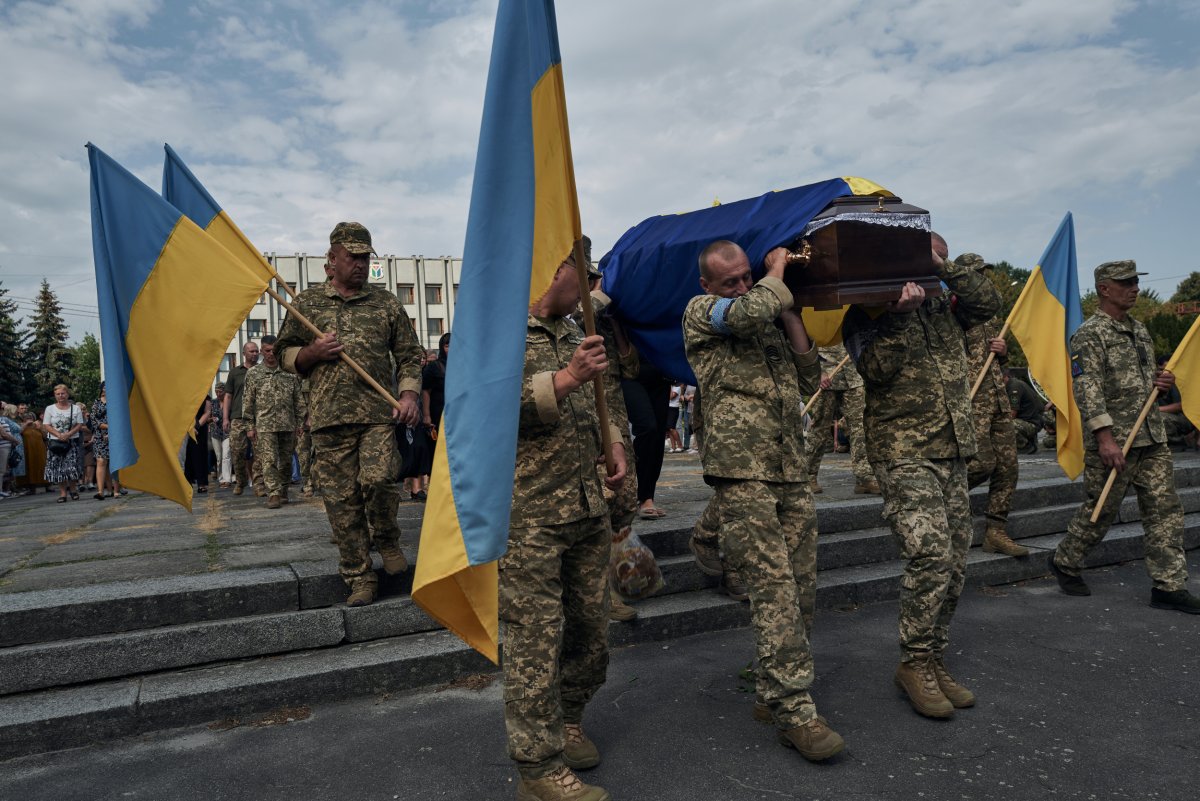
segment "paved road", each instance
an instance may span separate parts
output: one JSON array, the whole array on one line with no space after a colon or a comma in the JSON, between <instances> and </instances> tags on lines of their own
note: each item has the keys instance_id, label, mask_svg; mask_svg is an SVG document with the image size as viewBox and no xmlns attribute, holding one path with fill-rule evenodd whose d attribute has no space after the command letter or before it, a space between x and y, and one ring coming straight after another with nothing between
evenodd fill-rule
<instances>
[{"instance_id":1,"label":"paved road","mask_svg":"<svg viewBox=\"0 0 1200 801\"><path fill-rule=\"evenodd\" d=\"M752 655L751 632L738 629L615 651L608 681L589 710L587 725L605 760L590 776L623 801L723 801L727 799L1192 799L1200 772L1200 618L1148 607L1149 581L1140 562L1089 572L1092 598L1067 598L1048 580L966 592L956 620L950 667L980 697L979 705L944 723L915 716L890 684L896 655L894 602L819 615L815 640L818 706L848 741L847 751L826 765L810 765L775 743L771 729L750 719L752 696L738 674ZM116 799L312 799L508 799L516 796L504 744L500 689L484 676L481 689L460 687L281 711L260 719L160 732L66 752L18 759L0 765L0 799ZM1191 572L1200 572L1200 552L1191 553Z\"/></svg>"}]
</instances>

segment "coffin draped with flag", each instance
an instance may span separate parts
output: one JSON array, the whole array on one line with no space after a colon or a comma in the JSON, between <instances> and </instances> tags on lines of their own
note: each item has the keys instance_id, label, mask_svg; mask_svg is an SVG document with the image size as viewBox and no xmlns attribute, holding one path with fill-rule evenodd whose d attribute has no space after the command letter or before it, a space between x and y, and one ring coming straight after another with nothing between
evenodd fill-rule
<instances>
[{"instance_id":1,"label":"coffin draped with flag","mask_svg":"<svg viewBox=\"0 0 1200 801\"><path fill-rule=\"evenodd\" d=\"M190 509L192 492L177 457L233 335L264 290L268 279L248 266L176 208L93 145L89 144L93 243L108 410L110 469L121 471L122 484L173 500Z\"/></svg>"},{"instance_id":2,"label":"coffin draped with flag","mask_svg":"<svg viewBox=\"0 0 1200 801\"><path fill-rule=\"evenodd\" d=\"M506 550L529 303L545 293L557 269L581 235L568 132L564 88L553 4L547 0L501 0L498 8L471 199L452 350L447 369L442 429L435 454L412 595L420 607L488 658L498 661L497 560Z\"/></svg>"},{"instance_id":3,"label":"coffin draped with flag","mask_svg":"<svg viewBox=\"0 0 1200 801\"><path fill-rule=\"evenodd\" d=\"M599 262L603 273L602 288L613 301L613 308L642 356L672 377L696 383L686 358L680 321L689 300L701 292L698 282L698 256L713 241L724 239L740 244L759 277L763 258L773 248L788 244L800 236L807 224L835 198L851 195L892 195L889 191L867 179L846 177L769 193L756 197L682 214L650 217L626 232ZM821 312L806 309L802 312L811 336L818 346L840 341L840 325L844 310Z\"/></svg>"}]
</instances>

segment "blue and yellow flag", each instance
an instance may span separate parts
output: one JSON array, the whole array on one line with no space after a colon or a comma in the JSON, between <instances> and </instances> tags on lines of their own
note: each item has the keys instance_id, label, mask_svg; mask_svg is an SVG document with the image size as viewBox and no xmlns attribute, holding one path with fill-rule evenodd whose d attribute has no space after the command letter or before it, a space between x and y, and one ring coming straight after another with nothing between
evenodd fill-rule
<instances>
[{"instance_id":1,"label":"blue and yellow flag","mask_svg":"<svg viewBox=\"0 0 1200 801\"><path fill-rule=\"evenodd\" d=\"M1056 408L1058 461L1067 476L1073 479L1083 470L1083 440L1080 414L1074 398L1069 340L1083 321L1079 290L1073 216L1068 211L1026 283L1009 316L1009 325L1026 355L1030 373Z\"/></svg>"},{"instance_id":2,"label":"blue and yellow flag","mask_svg":"<svg viewBox=\"0 0 1200 801\"><path fill-rule=\"evenodd\" d=\"M192 492L179 464L178 453L236 329L265 289L266 277L253 271L151 189L93 145L89 144L93 243L108 409L110 468L121 471L122 484L170 499L190 509Z\"/></svg>"},{"instance_id":3,"label":"blue and yellow flag","mask_svg":"<svg viewBox=\"0 0 1200 801\"><path fill-rule=\"evenodd\" d=\"M442 431L435 454L412 595L429 614L491 660L498 661L497 560L506 551L529 305L545 293L557 270L581 235L569 138L563 80L553 3L549 0L499 0L470 207L451 358L448 363ZM482 421L486 421L487 436L479 436Z\"/></svg>"},{"instance_id":4,"label":"blue and yellow flag","mask_svg":"<svg viewBox=\"0 0 1200 801\"><path fill-rule=\"evenodd\" d=\"M769 193L758 197L713 206L682 214L653 216L627 231L601 261L603 287L640 356L675 378L696 383L684 352L681 319L689 301L700 292L697 257L708 244L724 238L742 246L759 276L763 259L772 248L791 243L803 233L805 226L835 198L851 195L893 196L891 192L864 178L846 177ZM821 312L806 308L801 312L813 341L821 346L838 342L845 309Z\"/></svg>"},{"instance_id":5,"label":"blue and yellow flag","mask_svg":"<svg viewBox=\"0 0 1200 801\"><path fill-rule=\"evenodd\" d=\"M198 180L169 144L164 144L165 158L163 171L162 196L226 249L253 270L267 277L275 277L275 271L263 256Z\"/></svg>"}]
</instances>

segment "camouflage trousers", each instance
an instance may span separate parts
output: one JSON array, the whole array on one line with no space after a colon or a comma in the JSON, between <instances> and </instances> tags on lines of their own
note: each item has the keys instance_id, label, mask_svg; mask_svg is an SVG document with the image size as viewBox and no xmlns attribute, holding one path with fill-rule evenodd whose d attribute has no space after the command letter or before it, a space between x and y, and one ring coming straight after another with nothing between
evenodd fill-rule
<instances>
[{"instance_id":1,"label":"camouflage trousers","mask_svg":"<svg viewBox=\"0 0 1200 801\"><path fill-rule=\"evenodd\" d=\"M966 559L973 535L968 495L966 466L961 458L947 459L904 459L879 463L876 470L884 500L884 511L906 562L899 599L899 636L903 662L925 652L943 653L949 642L949 626L965 581Z\"/></svg>"},{"instance_id":2,"label":"camouflage trousers","mask_svg":"<svg viewBox=\"0 0 1200 801\"><path fill-rule=\"evenodd\" d=\"M720 509L719 494L713 494L694 527L692 537L697 542L716 549L720 549L721 513Z\"/></svg>"},{"instance_id":3,"label":"camouflage trousers","mask_svg":"<svg viewBox=\"0 0 1200 801\"><path fill-rule=\"evenodd\" d=\"M1185 436L1196 429L1183 413L1162 413L1166 433L1169 445L1182 445L1186 444Z\"/></svg>"},{"instance_id":4,"label":"camouflage trousers","mask_svg":"<svg viewBox=\"0 0 1200 801\"><path fill-rule=\"evenodd\" d=\"M258 490L265 491L263 479L254 460L246 457L249 441L246 433L249 427L243 419L231 419L229 435L233 475L235 483L239 486L245 487L251 484Z\"/></svg>"},{"instance_id":5,"label":"camouflage trousers","mask_svg":"<svg viewBox=\"0 0 1200 801\"><path fill-rule=\"evenodd\" d=\"M310 490L314 488L315 482L312 469L314 457L311 432L305 427L296 441L296 453L299 463L303 487Z\"/></svg>"},{"instance_id":6,"label":"camouflage trousers","mask_svg":"<svg viewBox=\"0 0 1200 801\"><path fill-rule=\"evenodd\" d=\"M1089 551L1104 538L1116 515L1130 485L1135 488L1144 530L1145 567L1156 588L1167 591L1183 589L1187 581L1187 567L1183 539L1184 515L1175 487L1172 457L1168 445L1162 443L1130 449L1123 472L1118 473L1100 516L1094 525L1089 521L1109 473L1095 449L1085 449L1085 483L1087 497L1069 524L1067 534L1058 546L1054 557L1055 563L1064 573L1078 576Z\"/></svg>"},{"instance_id":7,"label":"camouflage trousers","mask_svg":"<svg viewBox=\"0 0 1200 801\"><path fill-rule=\"evenodd\" d=\"M311 433L316 456L315 468L322 481L322 499L333 534L331 541L339 550L339 572L348 585L357 577L372 574L370 548L398 546L400 531L397 521L400 494L397 482L400 470L400 459L392 426L348 424L328 427Z\"/></svg>"},{"instance_id":8,"label":"camouflage trousers","mask_svg":"<svg viewBox=\"0 0 1200 801\"><path fill-rule=\"evenodd\" d=\"M865 406L865 390L861 387L842 390L823 390L812 409L813 421L806 439L806 456L810 480L815 482L823 455L834 447L832 423L840 416L845 418L847 433L850 443L851 465L857 483L865 483L874 479L866 453L863 431L863 418Z\"/></svg>"},{"instance_id":9,"label":"camouflage trousers","mask_svg":"<svg viewBox=\"0 0 1200 801\"><path fill-rule=\"evenodd\" d=\"M814 666L808 635L812 625L815 604L817 528L814 503L807 482L784 483L743 480L718 479L715 498L720 514L720 541L725 560L741 575L748 588L758 661L757 694L770 706L777 728L788 729L805 724L817 715L809 690L814 680Z\"/></svg>"},{"instance_id":10,"label":"camouflage trousers","mask_svg":"<svg viewBox=\"0 0 1200 801\"><path fill-rule=\"evenodd\" d=\"M261 475L268 495L286 496L291 477L291 455L294 449L295 435L292 431L278 432L257 431L254 443L257 472Z\"/></svg>"},{"instance_id":11,"label":"camouflage trousers","mask_svg":"<svg viewBox=\"0 0 1200 801\"><path fill-rule=\"evenodd\" d=\"M524 778L539 778L562 766L563 723L581 723L586 705L604 682L608 663L607 635L609 603L607 572L612 539L606 518L596 517L556 526L536 526L510 529L507 552L499 561L499 617L504 626L503 661L505 716L509 753Z\"/></svg>"},{"instance_id":12,"label":"camouflage trousers","mask_svg":"<svg viewBox=\"0 0 1200 801\"><path fill-rule=\"evenodd\" d=\"M1030 448L1030 446L1036 444L1039 427L1033 423L1023 420L1014 418L1012 421L1013 425L1015 445L1018 452L1023 452Z\"/></svg>"},{"instance_id":13,"label":"camouflage trousers","mask_svg":"<svg viewBox=\"0 0 1200 801\"><path fill-rule=\"evenodd\" d=\"M968 487L973 488L985 482L989 483L986 517L989 527L1005 528L1018 479L1018 464L1013 419L1007 411L1000 410L994 403L990 409L973 408L973 419L976 433L977 453L967 461Z\"/></svg>"}]
</instances>

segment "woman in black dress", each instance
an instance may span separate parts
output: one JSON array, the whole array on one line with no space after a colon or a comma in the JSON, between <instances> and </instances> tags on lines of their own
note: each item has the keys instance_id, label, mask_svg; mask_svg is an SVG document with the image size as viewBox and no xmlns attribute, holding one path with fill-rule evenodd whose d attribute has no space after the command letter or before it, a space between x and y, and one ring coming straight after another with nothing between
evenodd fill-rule
<instances>
[{"instance_id":1,"label":"woman in black dress","mask_svg":"<svg viewBox=\"0 0 1200 801\"><path fill-rule=\"evenodd\" d=\"M190 483L196 485L198 493L206 493L209 480L208 441L208 424L211 419L211 400L206 397L202 402L195 415L195 440L189 435L185 438L186 446L184 468L185 476Z\"/></svg>"}]
</instances>

